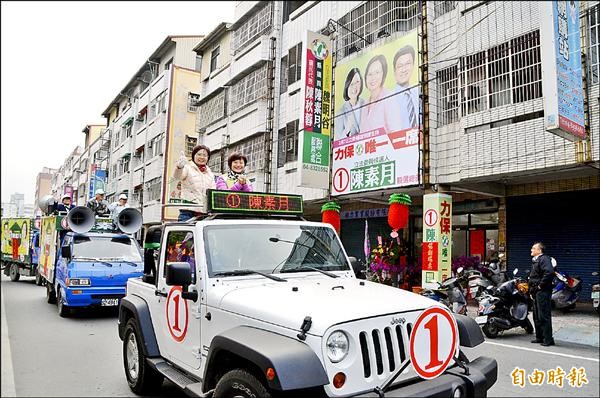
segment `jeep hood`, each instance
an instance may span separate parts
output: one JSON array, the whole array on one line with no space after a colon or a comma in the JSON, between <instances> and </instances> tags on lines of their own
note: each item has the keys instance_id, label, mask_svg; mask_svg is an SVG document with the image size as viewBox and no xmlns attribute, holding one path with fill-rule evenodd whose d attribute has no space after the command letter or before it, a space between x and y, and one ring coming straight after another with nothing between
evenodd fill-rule
<instances>
[{"instance_id":1,"label":"jeep hood","mask_svg":"<svg viewBox=\"0 0 600 398\"><path fill-rule=\"evenodd\" d=\"M333 325L364 318L375 317L380 315L419 310L439 304L431 299L400 289L371 282L342 277L333 279L328 277L312 277L289 278L287 282L262 281L258 284L257 279L247 280L225 281L212 287L208 304L224 310L284 327L298 330L306 316L312 317L312 326L308 334L321 335Z\"/></svg>"}]
</instances>

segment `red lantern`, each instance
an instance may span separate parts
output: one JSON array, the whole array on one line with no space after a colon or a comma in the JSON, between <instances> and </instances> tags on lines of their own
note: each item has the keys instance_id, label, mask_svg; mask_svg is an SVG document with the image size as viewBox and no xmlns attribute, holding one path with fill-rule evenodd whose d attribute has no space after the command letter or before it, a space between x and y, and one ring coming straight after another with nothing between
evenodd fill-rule
<instances>
[{"instance_id":1,"label":"red lantern","mask_svg":"<svg viewBox=\"0 0 600 398\"><path fill-rule=\"evenodd\" d=\"M339 234L341 226L340 217L340 207L337 203L333 202L328 202L322 206L321 213L322 211L322 222L331 224L338 234Z\"/></svg>"},{"instance_id":2,"label":"red lantern","mask_svg":"<svg viewBox=\"0 0 600 398\"><path fill-rule=\"evenodd\" d=\"M410 196L406 194L391 194L389 201L390 206L388 212L388 224L393 230L390 235L395 239L398 235L397 230L407 227L408 223L409 215L409 210L408 206L412 203Z\"/></svg>"},{"instance_id":3,"label":"red lantern","mask_svg":"<svg viewBox=\"0 0 600 398\"><path fill-rule=\"evenodd\" d=\"M388 212L388 223L391 228L396 231L405 228L408 224L408 218L409 212L408 205L399 203L391 203Z\"/></svg>"}]
</instances>

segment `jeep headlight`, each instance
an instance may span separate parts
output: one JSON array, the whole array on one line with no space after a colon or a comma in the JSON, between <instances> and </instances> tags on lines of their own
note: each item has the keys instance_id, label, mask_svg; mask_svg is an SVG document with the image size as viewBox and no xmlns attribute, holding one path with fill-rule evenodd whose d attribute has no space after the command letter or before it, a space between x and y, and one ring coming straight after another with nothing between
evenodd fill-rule
<instances>
[{"instance_id":1,"label":"jeep headlight","mask_svg":"<svg viewBox=\"0 0 600 398\"><path fill-rule=\"evenodd\" d=\"M341 361L347 356L349 349L349 341L347 335L342 331L337 330L330 334L326 342L326 348L327 356L331 362L336 363Z\"/></svg>"}]
</instances>

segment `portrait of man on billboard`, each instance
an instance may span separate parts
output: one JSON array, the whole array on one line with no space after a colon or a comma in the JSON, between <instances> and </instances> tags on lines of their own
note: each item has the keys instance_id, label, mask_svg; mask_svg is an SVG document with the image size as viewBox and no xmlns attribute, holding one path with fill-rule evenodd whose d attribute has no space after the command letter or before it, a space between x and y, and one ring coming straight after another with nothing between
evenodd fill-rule
<instances>
[{"instance_id":1,"label":"portrait of man on billboard","mask_svg":"<svg viewBox=\"0 0 600 398\"><path fill-rule=\"evenodd\" d=\"M394 56L393 63L396 86L394 89L395 96L399 107L400 113L403 117L401 119L401 129L413 128L418 126L419 106L419 86L417 85L411 87L410 82L411 77L415 68L415 63L416 59L414 46L409 45L405 45L398 50Z\"/></svg>"}]
</instances>

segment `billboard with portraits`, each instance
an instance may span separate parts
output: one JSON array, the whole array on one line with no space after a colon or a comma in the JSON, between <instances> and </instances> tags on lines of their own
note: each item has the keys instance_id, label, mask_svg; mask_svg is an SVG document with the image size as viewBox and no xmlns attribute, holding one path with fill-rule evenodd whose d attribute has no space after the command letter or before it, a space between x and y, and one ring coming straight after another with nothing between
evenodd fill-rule
<instances>
[{"instance_id":1,"label":"billboard with portraits","mask_svg":"<svg viewBox=\"0 0 600 398\"><path fill-rule=\"evenodd\" d=\"M357 56L338 62L335 69L335 109L333 123L332 195L337 195L419 184L418 170L419 164L419 138L422 108L420 97L418 35L414 30L404 35L370 47Z\"/></svg>"}]
</instances>

